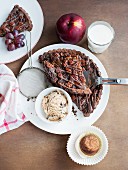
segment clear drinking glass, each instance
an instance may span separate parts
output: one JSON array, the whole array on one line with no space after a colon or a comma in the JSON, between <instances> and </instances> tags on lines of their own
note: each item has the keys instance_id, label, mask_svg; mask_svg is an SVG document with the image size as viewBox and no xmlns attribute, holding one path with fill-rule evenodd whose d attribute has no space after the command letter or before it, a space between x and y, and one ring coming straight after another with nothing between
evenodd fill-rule
<instances>
[{"instance_id":1,"label":"clear drinking glass","mask_svg":"<svg viewBox=\"0 0 128 170\"><path fill-rule=\"evenodd\" d=\"M97 53L101 53L105 51L110 45L113 40L115 35L115 31L114 30L110 24L104 21L95 21L97 22L93 22L89 27L87 32L88 46L88 47L92 52ZM112 35L111 34L111 38L110 35L103 34L103 30L104 29L100 30L100 27L99 28L99 30L96 32L94 33L97 34L100 36L100 32L102 37L99 38L102 38L103 41L104 37L106 39L107 37L108 41L104 43L102 40L102 43L99 43L95 42L91 35L91 31L92 27L94 30L94 26L99 26L99 25L101 26L105 26L106 27L110 30Z\"/></svg>"}]
</instances>

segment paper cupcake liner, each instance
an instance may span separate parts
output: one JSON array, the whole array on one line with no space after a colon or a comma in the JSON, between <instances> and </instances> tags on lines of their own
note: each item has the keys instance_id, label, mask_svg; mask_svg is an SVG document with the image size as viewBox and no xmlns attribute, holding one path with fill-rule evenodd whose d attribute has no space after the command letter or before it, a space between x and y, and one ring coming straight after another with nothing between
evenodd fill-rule
<instances>
[{"instance_id":1,"label":"paper cupcake liner","mask_svg":"<svg viewBox=\"0 0 128 170\"><path fill-rule=\"evenodd\" d=\"M85 165L93 165L98 163L104 159L107 154L108 150L108 142L107 138L103 132L98 128L94 126L88 126L90 127L85 127L85 129L80 129L75 132L71 134L67 142L67 152L69 156L72 160L78 164ZM75 145L76 141L78 138L82 133L92 133L96 135L100 138L101 142L101 147L99 151L93 156L87 156L86 158L82 158L78 153L76 150Z\"/></svg>"}]
</instances>

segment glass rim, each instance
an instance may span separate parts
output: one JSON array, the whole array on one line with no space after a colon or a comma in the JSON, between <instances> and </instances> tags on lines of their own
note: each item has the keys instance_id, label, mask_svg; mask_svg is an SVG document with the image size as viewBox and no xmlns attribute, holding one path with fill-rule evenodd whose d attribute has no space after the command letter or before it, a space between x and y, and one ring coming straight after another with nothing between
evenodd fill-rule
<instances>
[{"instance_id":1,"label":"glass rim","mask_svg":"<svg viewBox=\"0 0 128 170\"><path fill-rule=\"evenodd\" d=\"M104 46L109 44L114 40L115 36L115 32L113 28L108 22L104 21L97 21L93 22L88 28L87 33L87 38L94 44L100 46ZM89 30L93 25L97 25L99 22L100 24L108 26L108 28L110 28L113 35L113 37L109 42L104 44L100 44L93 42L90 38L88 34Z\"/></svg>"}]
</instances>

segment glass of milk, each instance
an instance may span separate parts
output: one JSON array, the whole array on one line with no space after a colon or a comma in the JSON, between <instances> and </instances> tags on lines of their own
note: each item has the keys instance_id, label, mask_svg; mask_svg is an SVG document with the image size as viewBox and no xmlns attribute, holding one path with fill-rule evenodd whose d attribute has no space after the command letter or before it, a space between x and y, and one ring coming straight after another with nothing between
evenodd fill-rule
<instances>
[{"instance_id":1,"label":"glass of milk","mask_svg":"<svg viewBox=\"0 0 128 170\"><path fill-rule=\"evenodd\" d=\"M89 26L87 34L88 42L88 47L92 52L97 53L101 53L107 49L113 40L115 35L114 29L112 28L110 24L104 21L98 21L94 22Z\"/></svg>"}]
</instances>

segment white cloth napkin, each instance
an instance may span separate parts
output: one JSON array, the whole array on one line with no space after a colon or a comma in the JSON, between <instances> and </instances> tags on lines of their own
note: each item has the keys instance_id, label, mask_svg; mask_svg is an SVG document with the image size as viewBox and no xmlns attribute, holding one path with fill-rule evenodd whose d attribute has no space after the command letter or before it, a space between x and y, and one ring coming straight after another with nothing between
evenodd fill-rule
<instances>
[{"instance_id":1,"label":"white cloth napkin","mask_svg":"<svg viewBox=\"0 0 128 170\"><path fill-rule=\"evenodd\" d=\"M24 123L25 123L26 119L26 118L21 109L19 102L19 88L18 83L16 78L12 72L8 67L3 64L0 64L0 134L2 134L6 132L16 128L20 126Z\"/></svg>"}]
</instances>

